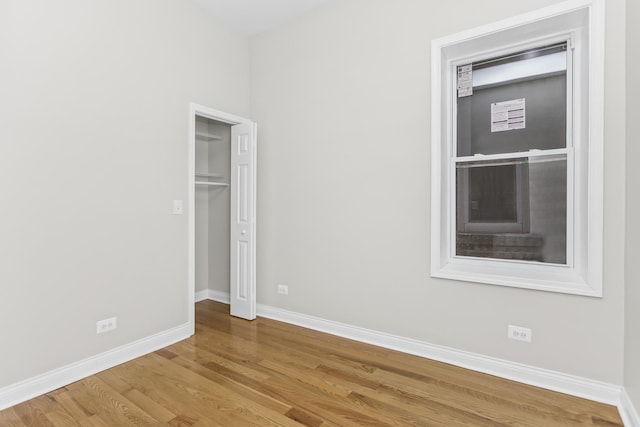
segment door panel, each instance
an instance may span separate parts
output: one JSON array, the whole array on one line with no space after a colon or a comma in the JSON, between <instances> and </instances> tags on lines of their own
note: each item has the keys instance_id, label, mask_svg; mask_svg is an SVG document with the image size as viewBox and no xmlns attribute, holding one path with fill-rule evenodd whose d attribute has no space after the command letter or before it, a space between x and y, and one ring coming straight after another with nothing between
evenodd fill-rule
<instances>
[{"instance_id":1,"label":"door panel","mask_svg":"<svg viewBox=\"0 0 640 427\"><path fill-rule=\"evenodd\" d=\"M230 268L231 274L230 294L231 314L235 316L251 320L256 317L256 244L255 240L256 212L256 126L252 123L234 125L231 129L231 199L231 228L230 232L231 244L231 262Z\"/></svg>"},{"instance_id":2,"label":"door panel","mask_svg":"<svg viewBox=\"0 0 640 427\"><path fill-rule=\"evenodd\" d=\"M238 265L237 270L238 268L237 275L238 273L237 281L238 285L237 287L236 300L244 302L247 300L248 292L248 274L249 269L248 262L248 244L240 240L237 244L237 255L238 259L237 261Z\"/></svg>"}]
</instances>

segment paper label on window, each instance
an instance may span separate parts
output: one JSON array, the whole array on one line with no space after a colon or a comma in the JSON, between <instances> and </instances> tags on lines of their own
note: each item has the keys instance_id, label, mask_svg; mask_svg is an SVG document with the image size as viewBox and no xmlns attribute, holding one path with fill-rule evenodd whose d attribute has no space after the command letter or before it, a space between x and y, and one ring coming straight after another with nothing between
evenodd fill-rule
<instances>
[{"instance_id":1,"label":"paper label on window","mask_svg":"<svg viewBox=\"0 0 640 427\"><path fill-rule=\"evenodd\" d=\"M525 128L525 98L493 103L491 105L491 132L499 132Z\"/></svg>"},{"instance_id":2,"label":"paper label on window","mask_svg":"<svg viewBox=\"0 0 640 427\"><path fill-rule=\"evenodd\" d=\"M471 96L473 93L473 83L472 68L472 64L467 64L469 65L458 66L457 71L457 85L458 97L462 97Z\"/></svg>"}]
</instances>

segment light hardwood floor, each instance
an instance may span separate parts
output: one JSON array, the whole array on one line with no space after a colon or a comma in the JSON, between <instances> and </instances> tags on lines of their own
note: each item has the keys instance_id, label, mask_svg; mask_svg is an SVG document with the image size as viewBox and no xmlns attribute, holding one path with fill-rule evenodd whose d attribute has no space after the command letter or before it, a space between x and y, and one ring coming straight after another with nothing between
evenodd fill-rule
<instances>
[{"instance_id":1,"label":"light hardwood floor","mask_svg":"<svg viewBox=\"0 0 640 427\"><path fill-rule=\"evenodd\" d=\"M118 426L141 425L202 426L407 426L570 426L577 425L622 426L616 407L601 404L521 384L441 363L352 341L262 318L250 322L228 316L228 306L210 301L196 304L197 328L194 337L72 384L32 400L0 412L0 426Z\"/></svg>"}]
</instances>

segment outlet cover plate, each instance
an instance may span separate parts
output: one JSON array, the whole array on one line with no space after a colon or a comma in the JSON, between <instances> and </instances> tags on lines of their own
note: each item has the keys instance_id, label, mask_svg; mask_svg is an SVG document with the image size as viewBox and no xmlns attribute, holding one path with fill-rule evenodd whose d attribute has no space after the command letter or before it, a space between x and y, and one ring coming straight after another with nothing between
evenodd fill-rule
<instances>
[{"instance_id":1,"label":"outlet cover plate","mask_svg":"<svg viewBox=\"0 0 640 427\"><path fill-rule=\"evenodd\" d=\"M513 325L508 325L508 338L511 339L527 342L531 342L532 336L532 329Z\"/></svg>"},{"instance_id":2,"label":"outlet cover plate","mask_svg":"<svg viewBox=\"0 0 640 427\"><path fill-rule=\"evenodd\" d=\"M117 320L116 316L111 318L105 319L96 322L96 333L99 334L111 331L116 329L117 327Z\"/></svg>"},{"instance_id":3,"label":"outlet cover plate","mask_svg":"<svg viewBox=\"0 0 640 427\"><path fill-rule=\"evenodd\" d=\"M288 295L288 287L289 286L280 284L278 285L277 286L277 291L279 294Z\"/></svg>"}]
</instances>

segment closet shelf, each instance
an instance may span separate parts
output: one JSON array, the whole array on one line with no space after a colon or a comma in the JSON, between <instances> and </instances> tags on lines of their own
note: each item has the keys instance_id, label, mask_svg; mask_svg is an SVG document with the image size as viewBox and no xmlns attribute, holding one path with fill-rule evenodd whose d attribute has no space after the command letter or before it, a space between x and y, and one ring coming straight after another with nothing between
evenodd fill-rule
<instances>
[{"instance_id":1,"label":"closet shelf","mask_svg":"<svg viewBox=\"0 0 640 427\"><path fill-rule=\"evenodd\" d=\"M198 177L215 178L220 179L224 178L224 175L220 174L212 173L203 173L197 172L196 171L195 176Z\"/></svg>"},{"instance_id":2,"label":"closet shelf","mask_svg":"<svg viewBox=\"0 0 640 427\"><path fill-rule=\"evenodd\" d=\"M195 184L198 185L205 185L215 187L227 187L230 185L227 183L218 182L200 181L195 181Z\"/></svg>"},{"instance_id":3,"label":"closet shelf","mask_svg":"<svg viewBox=\"0 0 640 427\"><path fill-rule=\"evenodd\" d=\"M206 141L218 140L222 140L223 139L221 136L204 132L195 132L196 137Z\"/></svg>"}]
</instances>

